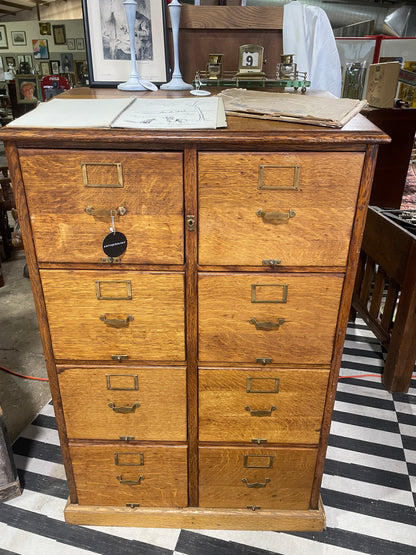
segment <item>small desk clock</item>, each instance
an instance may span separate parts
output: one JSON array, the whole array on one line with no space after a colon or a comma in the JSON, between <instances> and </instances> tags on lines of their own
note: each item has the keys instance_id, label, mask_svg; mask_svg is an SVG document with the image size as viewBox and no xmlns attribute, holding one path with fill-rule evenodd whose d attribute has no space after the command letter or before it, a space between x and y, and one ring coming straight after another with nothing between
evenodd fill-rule
<instances>
[{"instance_id":1,"label":"small desk clock","mask_svg":"<svg viewBox=\"0 0 416 555\"><path fill-rule=\"evenodd\" d=\"M240 46L238 71L236 76L240 77L261 78L265 78L265 73L262 71L263 67L263 55L264 49L262 46L251 44L247 44Z\"/></svg>"}]
</instances>

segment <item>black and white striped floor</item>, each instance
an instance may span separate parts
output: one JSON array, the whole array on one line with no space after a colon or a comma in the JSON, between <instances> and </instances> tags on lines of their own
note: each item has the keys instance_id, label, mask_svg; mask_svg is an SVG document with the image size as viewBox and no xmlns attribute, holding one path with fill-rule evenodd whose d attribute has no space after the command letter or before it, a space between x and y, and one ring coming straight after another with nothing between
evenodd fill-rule
<instances>
[{"instance_id":1,"label":"black and white striped floor","mask_svg":"<svg viewBox=\"0 0 416 555\"><path fill-rule=\"evenodd\" d=\"M382 357L380 346L361 320L355 324L349 326L331 431L322 492L327 518L327 529L321 533L294 533L124 528L75 526L64 523L63 511L68 496L52 405L46 405L32 424L28 426L13 446L16 463L24 490L22 496L0 505L0 554L43 555L79 555L89 553L116 555L262 555L270 554L300 555L344 555L353 554L392 555L416 555L416 379L407 394L389 394L380 383L380 378L365 375L381 373Z\"/></svg>"}]
</instances>

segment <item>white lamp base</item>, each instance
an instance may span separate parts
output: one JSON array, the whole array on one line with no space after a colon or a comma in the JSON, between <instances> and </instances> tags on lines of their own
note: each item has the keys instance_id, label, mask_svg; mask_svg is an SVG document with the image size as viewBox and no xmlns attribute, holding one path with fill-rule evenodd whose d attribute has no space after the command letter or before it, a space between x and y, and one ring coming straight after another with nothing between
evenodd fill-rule
<instances>
[{"instance_id":1,"label":"white lamp base","mask_svg":"<svg viewBox=\"0 0 416 555\"><path fill-rule=\"evenodd\" d=\"M161 85L160 88L166 90L191 90L195 87L189 84L184 82L181 76L173 76L171 80L167 83Z\"/></svg>"},{"instance_id":2,"label":"white lamp base","mask_svg":"<svg viewBox=\"0 0 416 555\"><path fill-rule=\"evenodd\" d=\"M142 91L147 89L140 83L140 82L138 78L132 78L132 76L129 80L123 83L121 83L116 87L120 90L135 91Z\"/></svg>"}]
</instances>

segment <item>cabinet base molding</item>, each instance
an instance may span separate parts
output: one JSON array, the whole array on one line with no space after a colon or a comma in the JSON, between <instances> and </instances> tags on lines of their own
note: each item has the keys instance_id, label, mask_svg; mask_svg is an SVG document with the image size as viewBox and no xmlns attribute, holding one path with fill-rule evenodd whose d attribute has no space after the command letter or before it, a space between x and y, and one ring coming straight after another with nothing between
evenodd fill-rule
<instances>
[{"instance_id":1,"label":"cabinet base molding","mask_svg":"<svg viewBox=\"0 0 416 555\"><path fill-rule=\"evenodd\" d=\"M141 527L164 528L258 530L289 531L322 531L326 525L324 508L321 499L317 510L252 510L230 509L184 508L179 509L169 508L145 507L139 508L100 506L82 506L68 502L64 512L67 523L80 525Z\"/></svg>"}]
</instances>

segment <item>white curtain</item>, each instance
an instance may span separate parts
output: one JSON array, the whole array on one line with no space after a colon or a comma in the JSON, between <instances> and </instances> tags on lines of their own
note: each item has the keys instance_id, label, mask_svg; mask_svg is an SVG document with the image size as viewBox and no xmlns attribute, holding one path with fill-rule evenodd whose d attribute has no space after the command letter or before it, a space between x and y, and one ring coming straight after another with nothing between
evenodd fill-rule
<instances>
[{"instance_id":1,"label":"white curtain","mask_svg":"<svg viewBox=\"0 0 416 555\"><path fill-rule=\"evenodd\" d=\"M341 93L341 68L339 56L333 32L328 17L321 7L305 5L298 1L294 1L284 5L283 30L283 54L294 54L294 61L297 65L298 71L307 72L307 80L311 81L311 88L328 91L340 98Z\"/></svg>"}]
</instances>

